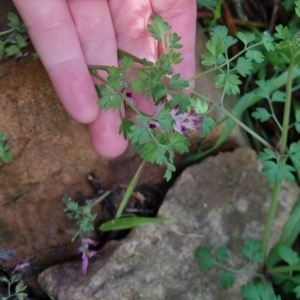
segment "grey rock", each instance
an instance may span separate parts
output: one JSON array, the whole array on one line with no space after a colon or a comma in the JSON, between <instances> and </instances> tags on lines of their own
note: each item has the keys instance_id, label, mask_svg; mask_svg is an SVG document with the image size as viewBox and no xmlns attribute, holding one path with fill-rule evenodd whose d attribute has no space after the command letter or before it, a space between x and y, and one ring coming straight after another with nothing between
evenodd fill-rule
<instances>
[{"instance_id":1,"label":"grey rock","mask_svg":"<svg viewBox=\"0 0 300 300\"><path fill-rule=\"evenodd\" d=\"M91 264L88 275L84 277L80 274L80 261L52 267L39 275L39 283L59 300L94 300L98 299L113 300L131 300L135 299L160 300L174 299L179 300L241 300L239 292L241 286L251 278L245 275L236 277L236 286L229 290L223 290L218 283L219 270L212 269L209 273L200 270L194 257L195 250L199 245L217 247L224 244L230 252L229 266L237 268L242 267L245 262L240 253L246 238L260 239L271 195L271 186L260 171L261 165L256 160L256 155L251 149L241 148L231 153L222 153L215 157L211 157L199 164L186 169L169 192L160 210L160 215L173 218L174 221L160 225L136 229L124 241L107 244L99 258ZM299 188L294 184L284 183L280 199L280 206L270 244L275 242L289 213L299 194Z\"/></svg>"}]
</instances>

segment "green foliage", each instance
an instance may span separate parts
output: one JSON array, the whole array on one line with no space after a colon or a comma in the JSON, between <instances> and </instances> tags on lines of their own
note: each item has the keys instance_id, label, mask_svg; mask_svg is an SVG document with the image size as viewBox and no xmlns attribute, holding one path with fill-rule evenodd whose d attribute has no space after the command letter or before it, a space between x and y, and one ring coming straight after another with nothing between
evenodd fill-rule
<instances>
[{"instance_id":1,"label":"green foliage","mask_svg":"<svg viewBox=\"0 0 300 300\"><path fill-rule=\"evenodd\" d=\"M123 119L122 117L122 122L119 128L119 134L122 134L123 133L124 138L127 139L128 137L128 135L131 131L131 127L135 125L134 124L129 118L125 117Z\"/></svg>"},{"instance_id":2,"label":"green foliage","mask_svg":"<svg viewBox=\"0 0 300 300\"><path fill-rule=\"evenodd\" d=\"M211 118L207 116L204 116L204 120L202 126L202 131L200 135L202 138L206 136L212 129L216 127L216 122Z\"/></svg>"},{"instance_id":3,"label":"green foliage","mask_svg":"<svg viewBox=\"0 0 300 300\"><path fill-rule=\"evenodd\" d=\"M291 181L295 179L293 174L291 173L295 171L295 168L289 165L283 164L280 159L281 158L269 149L265 148L264 151L259 153L258 158L262 160L264 164L264 166L262 170L271 183L280 182L285 179Z\"/></svg>"},{"instance_id":4,"label":"green foliage","mask_svg":"<svg viewBox=\"0 0 300 300\"><path fill-rule=\"evenodd\" d=\"M269 287L261 283L254 284L250 283L248 284L243 286L241 292L245 300L281 300L281 298L279 295L278 297L271 291Z\"/></svg>"},{"instance_id":5,"label":"green foliage","mask_svg":"<svg viewBox=\"0 0 300 300\"><path fill-rule=\"evenodd\" d=\"M268 121L272 115L265 109L263 108L258 107L260 108L256 108L256 111L251 114L254 118L260 120L262 122Z\"/></svg>"},{"instance_id":6,"label":"green foliage","mask_svg":"<svg viewBox=\"0 0 300 300\"><path fill-rule=\"evenodd\" d=\"M196 258L198 261L199 265L202 269L207 271L211 269L215 264L215 261L213 260L212 253L212 248L210 247L198 247L195 254Z\"/></svg>"},{"instance_id":7,"label":"green foliage","mask_svg":"<svg viewBox=\"0 0 300 300\"><path fill-rule=\"evenodd\" d=\"M232 274L231 273L227 273L225 272L220 274L219 279L221 286L226 289L231 288L234 284L234 279Z\"/></svg>"},{"instance_id":8,"label":"green foliage","mask_svg":"<svg viewBox=\"0 0 300 300\"><path fill-rule=\"evenodd\" d=\"M148 30L155 39L159 41L163 41L166 33L170 31L171 27L171 26L164 21L161 16L156 15L152 15L151 18L152 22L153 20L153 25L150 25L150 24L147 26Z\"/></svg>"},{"instance_id":9,"label":"green foliage","mask_svg":"<svg viewBox=\"0 0 300 300\"><path fill-rule=\"evenodd\" d=\"M246 257L252 262L262 263L263 261L263 254L261 251L261 242L258 241L253 239L248 239L245 244L242 251L243 255Z\"/></svg>"},{"instance_id":10,"label":"green foliage","mask_svg":"<svg viewBox=\"0 0 300 300\"><path fill-rule=\"evenodd\" d=\"M295 1L295 7L296 5L295 10L295 11L298 17L300 18L300 0L296 0L298 1Z\"/></svg>"},{"instance_id":11,"label":"green foliage","mask_svg":"<svg viewBox=\"0 0 300 300\"><path fill-rule=\"evenodd\" d=\"M299 133L300 133L300 107L296 107L295 114L296 121L295 126L296 131Z\"/></svg>"},{"instance_id":12,"label":"green foliage","mask_svg":"<svg viewBox=\"0 0 300 300\"><path fill-rule=\"evenodd\" d=\"M122 102L122 99L119 93L116 92L109 87L103 86L102 86L99 88L97 87L99 97L98 104L100 108L105 110L114 109L114 110L119 109L120 106Z\"/></svg>"},{"instance_id":13,"label":"green foliage","mask_svg":"<svg viewBox=\"0 0 300 300\"><path fill-rule=\"evenodd\" d=\"M228 257L227 248L225 246L221 246L217 248L215 252L217 258L220 263L223 263Z\"/></svg>"},{"instance_id":14,"label":"green foliage","mask_svg":"<svg viewBox=\"0 0 300 300\"><path fill-rule=\"evenodd\" d=\"M289 148L289 155L292 162L294 166L294 167L298 172L299 175L300 165L300 144L296 143L292 143Z\"/></svg>"},{"instance_id":15,"label":"green foliage","mask_svg":"<svg viewBox=\"0 0 300 300\"><path fill-rule=\"evenodd\" d=\"M197 4L198 6L202 6L211 11L214 12L215 9L218 1L214 0L197 0Z\"/></svg>"},{"instance_id":16,"label":"green foliage","mask_svg":"<svg viewBox=\"0 0 300 300\"><path fill-rule=\"evenodd\" d=\"M26 31L26 29L16 14L9 12L7 16L7 17L9 21L7 25L11 28L10 29L6 31L0 32L0 59L2 59L5 55L9 56L13 56L16 58L22 57L26 53L22 54L22 49L26 47L28 44L25 39L24 34Z\"/></svg>"},{"instance_id":17,"label":"green foliage","mask_svg":"<svg viewBox=\"0 0 300 300\"><path fill-rule=\"evenodd\" d=\"M278 250L279 254L281 259L290 265L293 265L298 263L299 262L299 258L296 252L292 250L292 248L286 245L280 245L279 249Z\"/></svg>"},{"instance_id":18,"label":"green foliage","mask_svg":"<svg viewBox=\"0 0 300 300\"><path fill-rule=\"evenodd\" d=\"M10 145L8 144L5 136L3 132L0 132L0 161L1 161L5 164L6 164L11 162L13 157L12 152L8 149L10 149Z\"/></svg>"},{"instance_id":19,"label":"green foliage","mask_svg":"<svg viewBox=\"0 0 300 300\"><path fill-rule=\"evenodd\" d=\"M23 300L27 299L28 294L27 291L27 287L24 283L22 279L20 274L13 274L13 275L9 277L3 276L0 277L0 283L2 282L6 284L7 286L7 291L6 295L0 293L1 300L7 300L14 299Z\"/></svg>"},{"instance_id":20,"label":"green foliage","mask_svg":"<svg viewBox=\"0 0 300 300\"><path fill-rule=\"evenodd\" d=\"M79 206L77 202L75 202L69 197L64 197L63 200L65 207L64 211L65 211L67 215L70 220L75 220L77 225L78 229L77 233L74 235L73 240L78 236L82 237L86 235L88 233L93 231L94 227L93 222L95 221L97 214L92 214L92 206L87 203L87 205L81 206Z\"/></svg>"}]
</instances>

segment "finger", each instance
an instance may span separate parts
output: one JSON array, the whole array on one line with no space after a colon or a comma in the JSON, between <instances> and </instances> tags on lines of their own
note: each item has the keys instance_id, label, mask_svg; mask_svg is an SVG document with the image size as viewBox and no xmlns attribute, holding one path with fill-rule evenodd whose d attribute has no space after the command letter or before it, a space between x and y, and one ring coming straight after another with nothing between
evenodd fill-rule
<instances>
[{"instance_id":1,"label":"finger","mask_svg":"<svg viewBox=\"0 0 300 300\"><path fill-rule=\"evenodd\" d=\"M173 74L180 73L182 79L189 79L195 75L195 70L196 66L195 61L195 53L196 19L196 0L175 0L167 1L155 0L151 0L152 8L154 13L159 15L172 27L171 31L177 33L181 38L180 42L184 47L178 50L182 53L183 59L181 63L174 66ZM159 47L159 55L163 53L162 47ZM193 88L193 82L191 88Z\"/></svg>"},{"instance_id":2,"label":"finger","mask_svg":"<svg viewBox=\"0 0 300 300\"><path fill-rule=\"evenodd\" d=\"M107 1L90 0L86 1L76 0L69 0L68 2L71 13L76 26L83 53L86 60L87 64L98 65L118 66L117 47L114 29ZM108 157L113 157L118 155L125 151L128 143L124 140L123 136L118 133L121 122L118 110L111 110L107 111L99 111L98 115L95 121L89 126L92 143L97 151L101 154ZM107 72L102 72L101 76L105 77Z\"/></svg>"},{"instance_id":3,"label":"finger","mask_svg":"<svg viewBox=\"0 0 300 300\"><path fill-rule=\"evenodd\" d=\"M149 0L130 0L124 1L120 4L120 0L110 0L109 3L110 8L113 19L114 26L117 38L117 44L118 48L134 55L140 58L145 58L150 61L156 61L158 56L157 49L157 44L148 32L147 27L152 13L152 9ZM150 100L146 100L144 95L133 94L132 97L135 100L137 109L146 113L152 114L154 110L154 103Z\"/></svg>"},{"instance_id":4,"label":"finger","mask_svg":"<svg viewBox=\"0 0 300 300\"><path fill-rule=\"evenodd\" d=\"M60 0L14 0L14 3L23 19L27 28L34 46L40 57L48 73L54 87L63 104L72 117L78 121L84 123L90 123L95 119L98 113L97 104L97 95L95 91L91 77L88 71L78 38L77 32L69 11L66 1Z\"/></svg>"}]
</instances>

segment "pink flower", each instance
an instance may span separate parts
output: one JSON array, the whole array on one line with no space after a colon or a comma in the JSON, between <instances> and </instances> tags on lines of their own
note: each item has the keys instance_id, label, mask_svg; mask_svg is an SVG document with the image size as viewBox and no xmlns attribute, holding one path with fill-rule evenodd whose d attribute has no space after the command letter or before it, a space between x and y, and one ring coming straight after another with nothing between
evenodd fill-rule
<instances>
[{"instance_id":1,"label":"pink flower","mask_svg":"<svg viewBox=\"0 0 300 300\"><path fill-rule=\"evenodd\" d=\"M202 130L201 126L204 120L204 116L200 115L198 115L192 108L189 112L177 115L178 110L179 111L180 107L181 106L177 105L171 110L171 114L174 121L174 125L173 126L174 130L187 137L188 137L189 133L189 131L196 131L200 132Z\"/></svg>"},{"instance_id":2,"label":"pink flower","mask_svg":"<svg viewBox=\"0 0 300 300\"><path fill-rule=\"evenodd\" d=\"M87 238L86 239L82 239L82 245L79 249L78 247L77 253L82 253L82 274L85 275L87 274L88 265L89 263L89 259L97 255L98 255L98 251L89 250L89 247L90 245L95 246L98 244L97 242L91 239Z\"/></svg>"},{"instance_id":3,"label":"pink flower","mask_svg":"<svg viewBox=\"0 0 300 300\"><path fill-rule=\"evenodd\" d=\"M190 131L196 131L200 132L202 130L201 125L202 125L204 120L204 116L203 115L199 115L194 111L196 110L192 109L186 113L176 114L178 113L180 109L180 105L178 104L173 107L173 108L170 113L174 122L173 127L174 130L187 137L188 137ZM162 100L157 106L153 116L155 118L158 116L161 110L164 106L166 102L166 100ZM151 129L156 129L161 128L159 124L156 120L150 119L148 121L148 127Z\"/></svg>"}]
</instances>

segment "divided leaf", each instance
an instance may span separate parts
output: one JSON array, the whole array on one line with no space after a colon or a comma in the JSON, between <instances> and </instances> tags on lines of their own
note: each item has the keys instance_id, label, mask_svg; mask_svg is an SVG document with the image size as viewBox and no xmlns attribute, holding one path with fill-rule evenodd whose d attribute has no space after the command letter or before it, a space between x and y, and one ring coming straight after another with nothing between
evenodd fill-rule
<instances>
[{"instance_id":1,"label":"divided leaf","mask_svg":"<svg viewBox=\"0 0 300 300\"><path fill-rule=\"evenodd\" d=\"M200 134L200 138L201 136L202 138L206 136L214 127L215 129L216 123L212 118L211 118L206 115L204 116L204 120L202 124L202 130Z\"/></svg>"},{"instance_id":2,"label":"divided leaf","mask_svg":"<svg viewBox=\"0 0 300 300\"><path fill-rule=\"evenodd\" d=\"M237 71L244 77L246 77L246 75L250 75L251 73L252 68L253 70L252 63L251 59L247 59L243 57L239 57L236 67Z\"/></svg>"},{"instance_id":3,"label":"divided leaf","mask_svg":"<svg viewBox=\"0 0 300 300\"><path fill-rule=\"evenodd\" d=\"M270 289L268 286L261 284L263 283L252 284L254 283L249 283L246 285L242 286L242 291L241 289L242 295L243 295L245 300L279 300L281 299L279 295L278 298Z\"/></svg>"},{"instance_id":4,"label":"divided leaf","mask_svg":"<svg viewBox=\"0 0 300 300\"><path fill-rule=\"evenodd\" d=\"M152 22L153 20L153 25L150 25L150 24L147 26L148 30L155 39L159 41L163 41L164 39L165 34L171 29L171 26L163 20L161 16L156 15L152 15L151 18Z\"/></svg>"},{"instance_id":5,"label":"divided leaf","mask_svg":"<svg viewBox=\"0 0 300 300\"><path fill-rule=\"evenodd\" d=\"M255 113L254 111L251 115L256 119L261 120L259 121L264 122L270 119L271 116L272 118L272 116L266 109L262 108L256 108Z\"/></svg>"},{"instance_id":6,"label":"divided leaf","mask_svg":"<svg viewBox=\"0 0 300 300\"><path fill-rule=\"evenodd\" d=\"M187 80L181 80L179 79L180 75L179 73L174 75L173 75L170 80L169 82L169 86L173 89L180 90L189 86L189 84Z\"/></svg>"},{"instance_id":7,"label":"divided leaf","mask_svg":"<svg viewBox=\"0 0 300 300\"><path fill-rule=\"evenodd\" d=\"M261 244L259 241L252 239L248 239L245 244L242 251L243 255L245 255L251 262L255 262L262 263L263 261L263 254L261 251Z\"/></svg>"},{"instance_id":8,"label":"divided leaf","mask_svg":"<svg viewBox=\"0 0 300 300\"><path fill-rule=\"evenodd\" d=\"M245 45L246 48L247 46L247 45L253 41L254 41L255 37L255 35L251 33L239 32L238 31L237 36Z\"/></svg>"},{"instance_id":9,"label":"divided leaf","mask_svg":"<svg viewBox=\"0 0 300 300\"><path fill-rule=\"evenodd\" d=\"M289 148L289 151L290 157L294 165L297 169L300 169L300 144L296 143L292 143Z\"/></svg>"},{"instance_id":10,"label":"divided leaf","mask_svg":"<svg viewBox=\"0 0 300 300\"><path fill-rule=\"evenodd\" d=\"M217 88L224 88L225 93L229 95L232 94L234 95L239 93L240 91L238 85L242 83L239 79L239 77L235 74L230 74L226 76L225 74L219 74L215 79L215 84Z\"/></svg>"},{"instance_id":11,"label":"divided leaf","mask_svg":"<svg viewBox=\"0 0 300 300\"><path fill-rule=\"evenodd\" d=\"M227 248L225 246L221 246L217 248L215 252L217 258L220 263L224 262L228 257Z\"/></svg>"},{"instance_id":12,"label":"divided leaf","mask_svg":"<svg viewBox=\"0 0 300 300\"><path fill-rule=\"evenodd\" d=\"M168 48L173 49L179 49L183 47L182 45L177 42L182 38L176 33L171 33L173 34L169 34L167 39L168 47Z\"/></svg>"},{"instance_id":13,"label":"divided leaf","mask_svg":"<svg viewBox=\"0 0 300 300\"><path fill-rule=\"evenodd\" d=\"M232 274L230 273L223 272L225 273L221 273L219 277L219 281L220 281L222 287L225 289L231 288L234 284L234 279Z\"/></svg>"},{"instance_id":14,"label":"divided leaf","mask_svg":"<svg viewBox=\"0 0 300 300\"><path fill-rule=\"evenodd\" d=\"M269 51L273 51L275 48L272 42L273 40L273 38L269 35L264 35L262 39L263 44L266 50Z\"/></svg>"},{"instance_id":15,"label":"divided leaf","mask_svg":"<svg viewBox=\"0 0 300 300\"><path fill-rule=\"evenodd\" d=\"M122 134L122 132L124 137L127 141L128 135L129 134L131 130L130 129L134 124L128 117L124 117L123 119L122 117L122 122L119 128L119 134Z\"/></svg>"},{"instance_id":16,"label":"divided leaf","mask_svg":"<svg viewBox=\"0 0 300 300\"><path fill-rule=\"evenodd\" d=\"M182 135L176 132L170 136L170 142L172 145L178 152L182 154L183 153L188 152L188 148L190 143L189 140Z\"/></svg>"},{"instance_id":17,"label":"divided leaf","mask_svg":"<svg viewBox=\"0 0 300 300\"><path fill-rule=\"evenodd\" d=\"M212 248L210 247L198 247L196 250L196 251L195 255L199 262L199 266L204 270L209 270L213 267L215 263L213 259L211 254Z\"/></svg>"},{"instance_id":18,"label":"divided leaf","mask_svg":"<svg viewBox=\"0 0 300 300\"><path fill-rule=\"evenodd\" d=\"M98 104L100 108L106 110L113 109L117 109L120 107L122 100L122 99L118 92L113 91L113 90L108 87L104 86L101 86L101 87L97 89L99 97Z\"/></svg>"},{"instance_id":19,"label":"divided leaf","mask_svg":"<svg viewBox=\"0 0 300 300\"><path fill-rule=\"evenodd\" d=\"M291 172L295 172L295 168L291 166L279 163L276 163L272 161L268 161L264 163L264 166L262 170L271 183L280 182L285 179L289 181L293 181L295 180L294 176Z\"/></svg>"},{"instance_id":20,"label":"divided leaf","mask_svg":"<svg viewBox=\"0 0 300 300\"><path fill-rule=\"evenodd\" d=\"M7 17L10 22L9 21L8 26L12 28L12 29L16 29L20 26L20 22L19 17L15 14L11 12L8 12Z\"/></svg>"},{"instance_id":21,"label":"divided leaf","mask_svg":"<svg viewBox=\"0 0 300 300\"><path fill-rule=\"evenodd\" d=\"M279 250L279 254L282 260L283 260L290 265L293 265L298 263L300 259L299 259L298 255L294 250L293 252L292 248L286 245L280 245Z\"/></svg>"},{"instance_id":22,"label":"divided leaf","mask_svg":"<svg viewBox=\"0 0 300 300\"><path fill-rule=\"evenodd\" d=\"M247 50L247 53L246 51L245 57L255 61L258 63L260 63L264 61L264 56L260 51L256 50Z\"/></svg>"}]
</instances>

